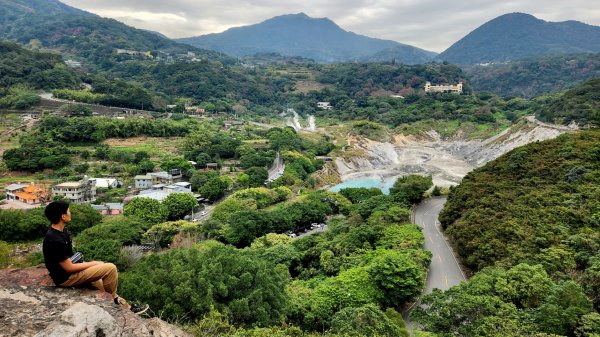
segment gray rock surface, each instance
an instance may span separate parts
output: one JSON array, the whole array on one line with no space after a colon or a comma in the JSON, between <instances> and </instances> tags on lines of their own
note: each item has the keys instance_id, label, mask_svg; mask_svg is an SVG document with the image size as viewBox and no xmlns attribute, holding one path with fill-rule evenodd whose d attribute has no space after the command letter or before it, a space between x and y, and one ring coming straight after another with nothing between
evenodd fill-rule
<instances>
[{"instance_id":1,"label":"gray rock surface","mask_svg":"<svg viewBox=\"0 0 600 337\"><path fill-rule=\"evenodd\" d=\"M383 181L393 181L399 176L411 174L432 175L434 184L441 186L447 186L459 184L463 177L472 170L483 165L488 162L515 148L532 142L541 141L557 137L564 133L577 131L578 127L574 125L567 126L547 124L536 120L533 116L529 116L495 136L482 140L474 140L458 134L450 139L442 139L438 133L431 130L422 137L395 135L392 142L382 142L361 138L356 138L349 141L348 150L362 155L353 157L343 156L337 157L335 161L336 167L342 181L366 178L374 178Z\"/></svg>"},{"instance_id":2,"label":"gray rock surface","mask_svg":"<svg viewBox=\"0 0 600 337\"><path fill-rule=\"evenodd\" d=\"M0 270L0 336L29 337L77 337L98 336L109 337L113 336L126 337L191 337L191 335L174 326L156 318L141 317L115 304L107 293L95 290L68 288L59 288L52 286L44 266L40 266L24 269Z\"/></svg>"}]
</instances>

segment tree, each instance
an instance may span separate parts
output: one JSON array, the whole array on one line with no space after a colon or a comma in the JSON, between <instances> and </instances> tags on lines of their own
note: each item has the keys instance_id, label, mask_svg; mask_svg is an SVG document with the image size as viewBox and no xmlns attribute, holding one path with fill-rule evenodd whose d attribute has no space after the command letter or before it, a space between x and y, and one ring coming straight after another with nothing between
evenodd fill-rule
<instances>
[{"instance_id":1,"label":"tree","mask_svg":"<svg viewBox=\"0 0 600 337\"><path fill-rule=\"evenodd\" d=\"M261 167L252 167L247 170L246 169L246 174L249 176L248 183L250 187L259 187L264 186L265 181L268 179L268 172L265 168Z\"/></svg>"},{"instance_id":2,"label":"tree","mask_svg":"<svg viewBox=\"0 0 600 337\"><path fill-rule=\"evenodd\" d=\"M183 219L184 216L190 214L194 207L198 206L197 200L192 194L188 193L172 193L163 200L162 205L167 208L168 214L168 219L170 221Z\"/></svg>"},{"instance_id":3,"label":"tree","mask_svg":"<svg viewBox=\"0 0 600 337\"><path fill-rule=\"evenodd\" d=\"M85 162L80 164L79 164L75 166L75 172L82 174L86 173L89 169L89 164Z\"/></svg>"},{"instance_id":4,"label":"tree","mask_svg":"<svg viewBox=\"0 0 600 337\"><path fill-rule=\"evenodd\" d=\"M72 216L71 221L68 225L73 234L77 234L88 228L92 227L98 224L102 221L102 215L98 211L94 209L89 205L70 204L70 208Z\"/></svg>"},{"instance_id":5,"label":"tree","mask_svg":"<svg viewBox=\"0 0 600 337\"><path fill-rule=\"evenodd\" d=\"M344 188L339 191L340 195L341 194L349 200L354 204L363 202L372 197L377 196L384 195L380 188Z\"/></svg>"},{"instance_id":6,"label":"tree","mask_svg":"<svg viewBox=\"0 0 600 337\"><path fill-rule=\"evenodd\" d=\"M406 199L409 203L414 204L420 202L422 199L423 193L429 189L433 185L431 176L424 177L417 175L409 175L397 179L392 188L390 188L390 194L399 196Z\"/></svg>"},{"instance_id":7,"label":"tree","mask_svg":"<svg viewBox=\"0 0 600 337\"><path fill-rule=\"evenodd\" d=\"M417 264L410 256L399 251L389 251L384 254L377 257L370 264L370 273L374 281L384 294L383 304L393 306L405 302L419 294L420 290L425 286L425 268L421 265Z\"/></svg>"},{"instance_id":8,"label":"tree","mask_svg":"<svg viewBox=\"0 0 600 337\"><path fill-rule=\"evenodd\" d=\"M69 116L70 117L83 117L92 116L93 110L88 107L84 105L80 104L67 104L62 106L57 110Z\"/></svg>"},{"instance_id":9,"label":"tree","mask_svg":"<svg viewBox=\"0 0 600 337\"><path fill-rule=\"evenodd\" d=\"M555 285L545 299L543 304L539 306L533 315L537 326L542 331L559 335L572 335L580 320L586 314L593 312L592 303L585 295L580 285L573 281L569 280Z\"/></svg>"},{"instance_id":10,"label":"tree","mask_svg":"<svg viewBox=\"0 0 600 337\"><path fill-rule=\"evenodd\" d=\"M174 157L176 158L172 158L165 160L163 160L160 165L162 170L168 171L172 169L181 169L182 172L185 173L193 169L193 165L188 161L181 157Z\"/></svg>"},{"instance_id":11,"label":"tree","mask_svg":"<svg viewBox=\"0 0 600 337\"><path fill-rule=\"evenodd\" d=\"M600 335L600 314L595 312L588 314L581 317L577 327L575 331L575 336L580 337L595 337Z\"/></svg>"},{"instance_id":12,"label":"tree","mask_svg":"<svg viewBox=\"0 0 600 337\"><path fill-rule=\"evenodd\" d=\"M215 171L198 171L193 174L190 179L190 182L192 186L192 190L197 190L202 186L208 181L219 177L219 172Z\"/></svg>"},{"instance_id":13,"label":"tree","mask_svg":"<svg viewBox=\"0 0 600 337\"><path fill-rule=\"evenodd\" d=\"M142 260L124 275L120 287L123 296L140 300L149 304L158 312L162 312L164 318L170 321L178 320L188 322L195 321L213 310L223 313L232 319L231 323L240 326L265 326L277 324L285 318L289 308L289 298L286 290L290 279L287 269L283 265L273 266L262 259L252 250L238 250L230 246L217 245L201 249L180 249L167 251L163 254L154 254Z\"/></svg>"},{"instance_id":14,"label":"tree","mask_svg":"<svg viewBox=\"0 0 600 337\"><path fill-rule=\"evenodd\" d=\"M9 244L4 241L0 240L0 268L3 269L9 267L11 249L9 245Z\"/></svg>"},{"instance_id":15,"label":"tree","mask_svg":"<svg viewBox=\"0 0 600 337\"><path fill-rule=\"evenodd\" d=\"M345 336L386 336L391 337L406 336L397 325L392 322L376 305L372 304L358 307L345 308L336 313L333 317L331 325L331 332Z\"/></svg>"},{"instance_id":16,"label":"tree","mask_svg":"<svg viewBox=\"0 0 600 337\"><path fill-rule=\"evenodd\" d=\"M109 155L110 151L110 147L106 144L100 144L95 147L95 149L94 156L99 159L107 159Z\"/></svg>"},{"instance_id":17,"label":"tree","mask_svg":"<svg viewBox=\"0 0 600 337\"><path fill-rule=\"evenodd\" d=\"M149 228L153 225L166 221L169 214L167 208L158 201L154 199L141 197L143 198L135 198L128 203L124 208L124 215L130 217L137 217L145 223L144 228Z\"/></svg>"},{"instance_id":18,"label":"tree","mask_svg":"<svg viewBox=\"0 0 600 337\"><path fill-rule=\"evenodd\" d=\"M84 253L86 260L99 260L114 263L119 265L120 261L120 250L123 245L139 244L142 236L144 223L140 219L120 216L112 218L105 218L102 223L84 230L76 237L75 242L76 249Z\"/></svg>"},{"instance_id":19,"label":"tree","mask_svg":"<svg viewBox=\"0 0 600 337\"><path fill-rule=\"evenodd\" d=\"M179 221L165 222L153 226L147 231L143 235L143 239L149 242L155 243L161 247L166 247L172 242L174 237L181 232L198 232L200 228L200 224L181 220Z\"/></svg>"},{"instance_id":20,"label":"tree","mask_svg":"<svg viewBox=\"0 0 600 337\"><path fill-rule=\"evenodd\" d=\"M215 201L222 197L227 187L227 182L223 180L217 175L217 176L212 177L203 184L198 190L202 197Z\"/></svg>"},{"instance_id":21,"label":"tree","mask_svg":"<svg viewBox=\"0 0 600 337\"><path fill-rule=\"evenodd\" d=\"M261 211L238 211L231 219L229 225L225 232L225 237L228 242L238 247L242 247L249 246L256 238L269 233L272 229L272 221L269 213Z\"/></svg>"},{"instance_id":22,"label":"tree","mask_svg":"<svg viewBox=\"0 0 600 337\"><path fill-rule=\"evenodd\" d=\"M196 156L195 161L197 162L198 168L204 168L206 167L208 163L212 162L213 160L210 155L204 152L203 152L201 153L200 153Z\"/></svg>"}]
</instances>

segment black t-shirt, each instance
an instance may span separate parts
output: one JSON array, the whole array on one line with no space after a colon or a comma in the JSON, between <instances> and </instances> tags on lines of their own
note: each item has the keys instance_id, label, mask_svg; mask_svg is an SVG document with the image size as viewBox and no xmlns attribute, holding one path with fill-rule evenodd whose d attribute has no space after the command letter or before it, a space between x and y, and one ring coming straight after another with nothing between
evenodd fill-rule
<instances>
[{"instance_id":1,"label":"black t-shirt","mask_svg":"<svg viewBox=\"0 0 600 337\"><path fill-rule=\"evenodd\" d=\"M72 243L69 230L65 227L62 232L51 227L50 227L45 236L43 243L43 253L46 267L49 272L51 277L56 285L59 285L63 283L68 279L69 275L60 265L61 262L73 255Z\"/></svg>"}]
</instances>

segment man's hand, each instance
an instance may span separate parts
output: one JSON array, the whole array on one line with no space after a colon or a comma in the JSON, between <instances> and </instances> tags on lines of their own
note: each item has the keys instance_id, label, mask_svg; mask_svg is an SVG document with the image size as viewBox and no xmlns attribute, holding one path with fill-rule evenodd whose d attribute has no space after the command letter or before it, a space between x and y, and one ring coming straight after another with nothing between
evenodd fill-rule
<instances>
[{"instance_id":1,"label":"man's hand","mask_svg":"<svg viewBox=\"0 0 600 337\"><path fill-rule=\"evenodd\" d=\"M77 272L82 271L91 267L104 263L105 262L99 261L95 261L79 263L73 264L70 258L65 259L65 260L60 262L61 267L69 274Z\"/></svg>"}]
</instances>

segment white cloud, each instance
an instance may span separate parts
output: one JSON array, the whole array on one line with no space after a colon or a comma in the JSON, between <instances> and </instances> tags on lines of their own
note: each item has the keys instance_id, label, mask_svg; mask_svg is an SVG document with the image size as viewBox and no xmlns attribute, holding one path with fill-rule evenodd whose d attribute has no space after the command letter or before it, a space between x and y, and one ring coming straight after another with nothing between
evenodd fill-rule
<instances>
[{"instance_id":1,"label":"white cloud","mask_svg":"<svg viewBox=\"0 0 600 337\"><path fill-rule=\"evenodd\" d=\"M195 36L204 34L221 32L232 27L255 24L278 15L303 12L312 17L328 17L346 30L372 37L392 40L426 49L440 52L482 24L500 15L512 12L522 12L531 14L543 20L552 21L576 20L595 25L600 25L600 2L585 0L548 0L544 1L532 0L474 0L452 1L430 0L335 0L326 1L308 0L303 1L257 0L238 1L224 0L172 0L168 1L150 0L63 0L69 5L95 13L102 16L114 18L134 27L153 30L174 38Z\"/></svg>"}]
</instances>

